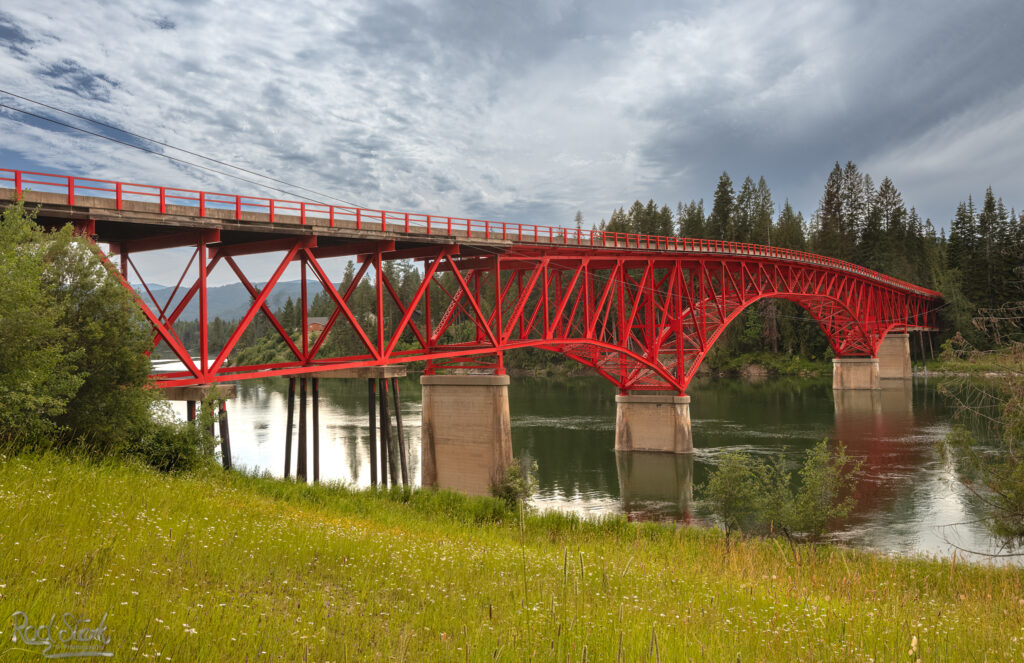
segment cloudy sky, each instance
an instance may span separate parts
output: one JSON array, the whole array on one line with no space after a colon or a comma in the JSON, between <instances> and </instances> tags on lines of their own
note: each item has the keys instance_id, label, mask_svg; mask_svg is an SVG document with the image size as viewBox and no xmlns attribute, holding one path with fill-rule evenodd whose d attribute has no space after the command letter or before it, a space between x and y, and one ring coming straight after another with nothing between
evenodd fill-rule
<instances>
[{"instance_id":1,"label":"cloudy sky","mask_svg":"<svg viewBox=\"0 0 1024 663\"><path fill-rule=\"evenodd\" d=\"M0 6L0 88L362 205L568 226L578 208L589 225L638 197L668 204L711 196L723 169L736 180L764 175L778 203L787 197L806 214L813 213L832 163L852 160L876 179L892 176L907 203L945 227L958 201L991 185L1009 206L1024 207L1024 2L998 2L768 2L742 0L707 3L501 2L222 2L5 0ZM266 190L0 109L0 166L255 194ZM0 93L1 103L116 135Z\"/></svg>"}]
</instances>

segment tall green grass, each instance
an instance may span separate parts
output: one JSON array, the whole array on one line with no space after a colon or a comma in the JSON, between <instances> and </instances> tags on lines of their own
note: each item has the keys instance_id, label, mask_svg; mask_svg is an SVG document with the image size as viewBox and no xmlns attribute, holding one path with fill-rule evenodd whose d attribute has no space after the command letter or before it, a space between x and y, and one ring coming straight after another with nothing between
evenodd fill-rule
<instances>
[{"instance_id":1,"label":"tall green grass","mask_svg":"<svg viewBox=\"0 0 1024 663\"><path fill-rule=\"evenodd\" d=\"M97 463L45 455L5 458L0 469L0 619L20 609L38 622L65 611L107 620L115 660L164 661L422 661L429 660L686 661L1019 660L1024 654L1024 598L1021 570L925 560L900 560L830 547L804 548L799 564L777 541L743 540L728 553L717 531L632 524L616 518L593 522L555 514L521 516L499 501L428 491L356 491L334 486L308 487L278 480L215 471L174 477L126 463ZM9 644L9 623L0 636L0 652ZM0 654L0 661L15 660L16 654Z\"/></svg>"}]
</instances>

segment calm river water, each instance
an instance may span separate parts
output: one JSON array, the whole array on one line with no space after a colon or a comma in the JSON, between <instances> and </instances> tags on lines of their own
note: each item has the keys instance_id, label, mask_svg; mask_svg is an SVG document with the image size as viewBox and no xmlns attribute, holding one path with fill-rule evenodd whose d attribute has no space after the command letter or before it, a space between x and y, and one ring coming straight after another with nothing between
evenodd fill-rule
<instances>
[{"instance_id":1,"label":"calm river water","mask_svg":"<svg viewBox=\"0 0 1024 663\"><path fill-rule=\"evenodd\" d=\"M617 455L614 451L615 388L598 377L569 379L513 378L509 394L515 455L537 460L539 489L534 501L540 509L558 509L587 514L627 513L631 518L700 521L705 518L702 506L693 496L693 486L701 484L722 453L739 449L761 455L782 452L795 463L815 443L825 438L841 440L853 456L864 461L857 492L858 506L847 528L838 537L847 544L889 553L952 555L954 544L972 550L993 550L981 526L969 523L975 519L954 469L939 455L935 444L950 430L952 413L932 382L917 379L912 385L875 392L832 392L830 379L773 380L757 383L738 380L700 380L689 387L695 453L692 457L638 453ZM364 380L321 380L321 479L369 486L368 418L366 384ZM234 463L279 476L283 475L287 380L272 379L240 383L239 398L231 403L230 422ZM410 473L419 482L420 390L417 378L400 381L403 417L410 451Z\"/></svg>"}]
</instances>

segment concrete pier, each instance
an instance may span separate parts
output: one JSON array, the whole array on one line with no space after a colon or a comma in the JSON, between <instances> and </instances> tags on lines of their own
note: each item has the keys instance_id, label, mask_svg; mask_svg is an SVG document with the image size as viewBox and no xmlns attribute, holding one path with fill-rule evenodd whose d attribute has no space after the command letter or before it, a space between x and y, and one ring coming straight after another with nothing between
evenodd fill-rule
<instances>
[{"instance_id":1,"label":"concrete pier","mask_svg":"<svg viewBox=\"0 0 1024 663\"><path fill-rule=\"evenodd\" d=\"M912 380L912 374L909 337L908 333L897 333L891 332L883 338L878 351L878 363L879 380Z\"/></svg>"},{"instance_id":2,"label":"concrete pier","mask_svg":"<svg viewBox=\"0 0 1024 663\"><path fill-rule=\"evenodd\" d=\"M499 481L507 466L513 461L508 396L509 377L505 375L423 375L420 379L422 387L422 444L421 485L449 489L471 495L489 495L492 483Z\"/></svg>"},{"instance_id":3,"label":"concrete pier","mask_svg":"<svg viewBox=\"0 0 1024 663\"><path fill-rule=\"evenodd\" d=\"M617 405L615 451L647 451L677 453L693 453L693 446L689 407L690 397L674 395L616 395Z\"/></svg>"},{"instance_id":4,"label":"concrete pier","mask_svg":"<svg viewBox=\"0 0 1024 663\"><path fill-rule=\"evenodd\" d=\"M860 390L874 390L880 388L879 379L879 359L872 357L833 358L833 390L851 389Z\"/></svg>"}]
</instances>

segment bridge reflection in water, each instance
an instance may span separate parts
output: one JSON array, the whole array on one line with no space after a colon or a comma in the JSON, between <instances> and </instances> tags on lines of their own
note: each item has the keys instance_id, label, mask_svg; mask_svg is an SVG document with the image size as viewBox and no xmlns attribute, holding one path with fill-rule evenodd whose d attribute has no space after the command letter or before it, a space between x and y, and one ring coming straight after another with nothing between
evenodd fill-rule
<instances>
[{"instance_id":1,"label":"bridge reflection in water","mask_svg":"<svg viewBox=\"0 0 1024 663\"><path fill-rule=\"evenodd\" d=\"M623 512L634 518L645 515L652 504L670 508L681 521L690 522L692 518L694 454L670 454L650 452L616 452L620 496Z\"/></svg>"}]
</instances>

